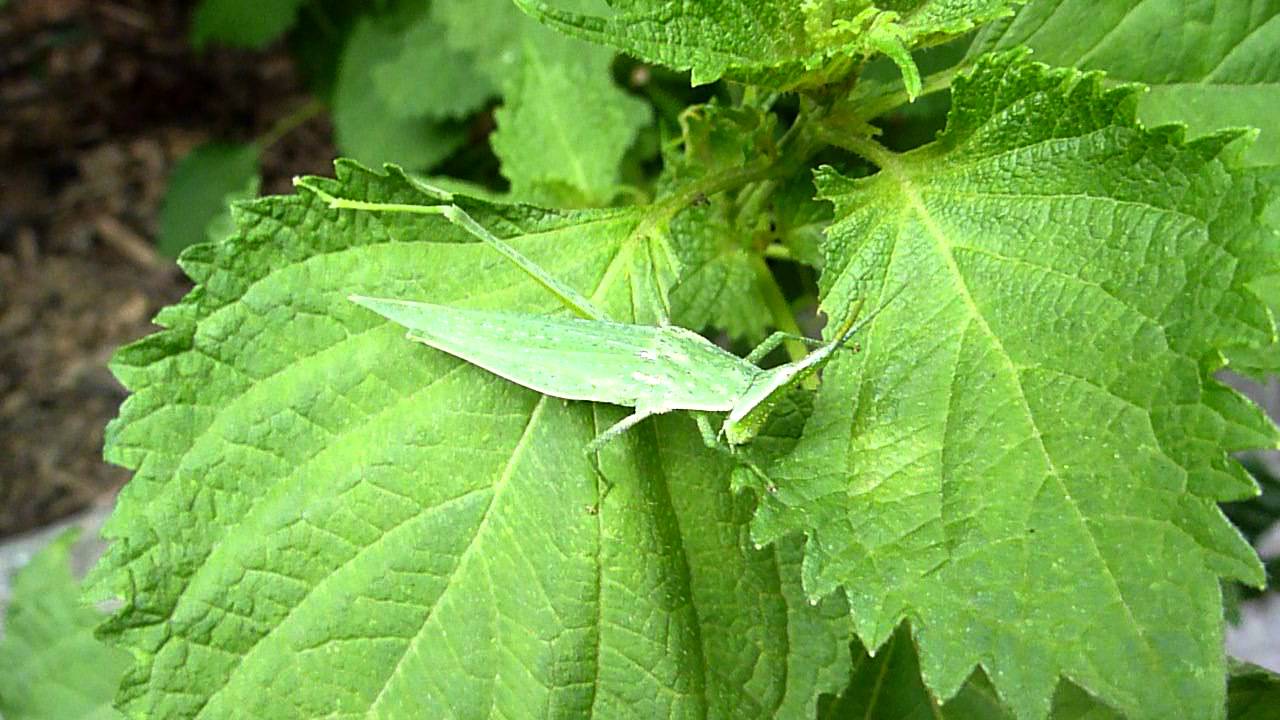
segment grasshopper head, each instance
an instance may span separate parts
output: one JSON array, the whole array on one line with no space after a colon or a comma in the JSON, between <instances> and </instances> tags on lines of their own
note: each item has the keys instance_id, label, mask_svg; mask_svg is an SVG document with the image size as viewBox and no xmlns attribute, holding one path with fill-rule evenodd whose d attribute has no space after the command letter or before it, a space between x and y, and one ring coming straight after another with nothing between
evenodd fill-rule
<instances>
[{"instance_id":1,"label":"grasshopper head","mask_svg":"<svg viewBox=\"0 0 1280 720\"><path fill-rule=\"evenodd\" d=\"M747 443L754 439L763 427L773 409L789 389L807 369L808 362L802 361L781 366L764 372L735 403L724 422L720 433L731 447Z\"/></svg>"},{"instance_id":2,"label":"grasshopper head","mask_svg":"<svg viewBox=\"0 0 1280 720\"><path fill-rule=\"evenodd\" d=\"M747 443L755 438L763 426L768 416L767 411L748 413L744 416L736 419L731 417L727 418L722 426L719 434L731 448Z\"/></svg>"}]
</instances>

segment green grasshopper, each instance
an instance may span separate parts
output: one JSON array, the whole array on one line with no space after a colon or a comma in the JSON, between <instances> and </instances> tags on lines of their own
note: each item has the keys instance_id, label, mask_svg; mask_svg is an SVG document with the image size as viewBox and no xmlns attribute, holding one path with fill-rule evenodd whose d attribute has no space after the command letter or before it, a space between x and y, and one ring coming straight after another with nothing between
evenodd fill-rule
<instances>
[{"instance_id":1,"label":"green grasshopper","mask_svg":"<svg viewBox=\"0 0 1280 720\"><path fill-rule=\"evenodd\" d=\"M516 384L556 398L608 403L632 408L636 411L600 433L584 448L589 455L646 418L677 410L693 411L705 444L715 449L724 440L731 448L752 441L786 391L823 367L879 310L855 324L861 300L828 344L776 331L744 358L733 355L690 329L667 324L656 326L619 323L610 320L585 297L552 276L486 229L457 205L387 205L336 198L312 187L332 208L439 214L495 249L556 296L579 318L468 309L404 300L351 295L349 299L408 329L406 337L457 357ZM790 337L817 348L804 358L769 369L759 368L756 363ZM727 413L718 434L713 431L707 413ZM453 199L445 192L437 191L442 199Z\"/></svg>"}]
</instances>

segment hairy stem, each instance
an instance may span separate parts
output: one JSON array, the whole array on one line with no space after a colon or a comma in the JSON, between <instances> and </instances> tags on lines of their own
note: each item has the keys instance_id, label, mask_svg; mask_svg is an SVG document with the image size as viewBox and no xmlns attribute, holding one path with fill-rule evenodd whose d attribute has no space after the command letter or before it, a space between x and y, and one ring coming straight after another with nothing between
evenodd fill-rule
<instances>
[{"instance_id":1,"label":"hairy stem","mask_svg":"<svg viewBox=\"0 0 1280 720\"><path fill-rule=\"evenodd\" d=\"M880 92L863 96L855 92L846 102L853 107L853 116L857 121L867 122L912 101L903 81L899 81L879 88ZM922 82L922 87L918 97L922 97L949 88L958 73L969 66L963 63L925 77Z\"/></svg>"},{"instance_id":2,"label":"hairy stem","mask_svg":"<svg viewBox=\"0 0 1280 720\"><path fill-rule=\"evenodd\" d=\"M823 133L823 137L832 144L850 151L865 159L880 168L896 165L895 158L896 154L871 138L855 134L844 135L833 130L828 130Z\"/></svg>"}]
</instances>

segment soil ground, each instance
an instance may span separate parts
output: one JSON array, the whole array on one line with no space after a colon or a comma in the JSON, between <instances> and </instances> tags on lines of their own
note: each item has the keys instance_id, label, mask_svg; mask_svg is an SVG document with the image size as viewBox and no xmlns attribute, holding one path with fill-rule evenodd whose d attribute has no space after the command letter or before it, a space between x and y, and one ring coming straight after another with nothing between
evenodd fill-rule
<instances>
[{"instance_id":1,"label":"soil ground","mask_svg":"<svg viewBox=\"0 0 1280 720\"><path fill-rule=\"evenodd\" d=\"M192 0L11 0L0 13L0 537L44 525L75 512L116 491L129 474L102 461L103 430L126 394L106 368L115 348L155 331L149 320L162 307L180 298L190 286L174 262L154 252L158 213L171 166L192 148L209 139L249 141L310 100L287 53L279 46L259 52L212 48L197 53L188 41ZM295 130L268 150L263 160L263 192L287 192L293 174L331 173L332 143L326 121L320 117Z\"/></svg>"}]
</instances>

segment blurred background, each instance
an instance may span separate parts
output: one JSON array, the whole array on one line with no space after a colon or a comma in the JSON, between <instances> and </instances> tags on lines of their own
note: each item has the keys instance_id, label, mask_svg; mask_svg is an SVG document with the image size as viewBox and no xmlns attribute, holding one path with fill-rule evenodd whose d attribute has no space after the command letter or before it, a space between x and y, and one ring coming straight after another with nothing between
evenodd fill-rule
<instances>
[{"instance_id":1,"label":"blurred background","mask_svg":"<svg viewBox=\"0 0 1280 720\"><path fill-rule=\"evenodd\" d=\"M173 259L181 243L159 248L165 199L176 165L197 149L251 143L312 99L288 48L279 42L262 50L223 47L211 42L196 51L191 38L193 2L168 0L12 0L0 13L0 538L39 528L109 497L128 478L124 471L101 462L103 431L125 394L105 366L115 347L150 333L150 318L190 289ZM327 116L315 111L247 164L265 192L288 192L293 174L329 172L336 152Z\"/></svg>"}]
</instances>

